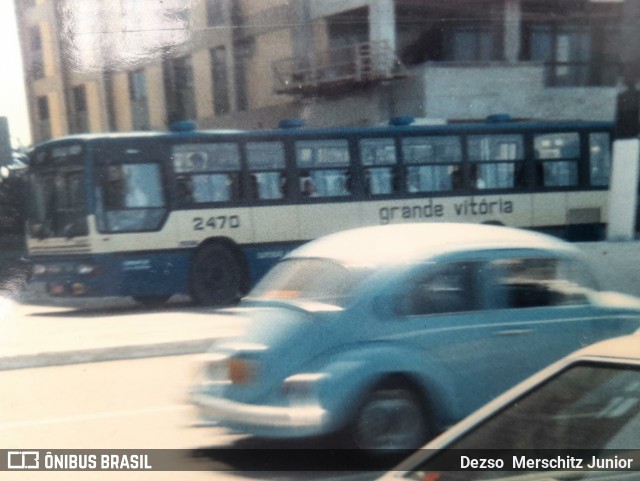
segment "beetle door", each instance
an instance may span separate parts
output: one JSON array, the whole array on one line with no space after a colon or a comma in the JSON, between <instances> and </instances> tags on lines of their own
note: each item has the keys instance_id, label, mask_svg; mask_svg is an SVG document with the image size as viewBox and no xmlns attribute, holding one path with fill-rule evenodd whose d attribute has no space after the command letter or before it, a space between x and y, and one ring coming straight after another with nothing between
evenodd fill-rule
<instances>
[{"instance_id":1,"label":"beetle door","mask_svg":"<svg viewBox=\"0 0 640 481\"><path fill-rule=\"evenodd\" d=\"M403 287L395 309L396 325L391 327L397 332L391 338L408 344L408 348L419 352L425 363L421 367L424 376L439 383L446 384L455 395L448 409L453 418L461 417L491 398L501 383L495 377L504 362L504 352L496 347L496 340L492 336L492 324L486 317L484 309L485 301L486 270L484 261L454 261L423 267L410 276Z\"/></svg>"}]
</instances>

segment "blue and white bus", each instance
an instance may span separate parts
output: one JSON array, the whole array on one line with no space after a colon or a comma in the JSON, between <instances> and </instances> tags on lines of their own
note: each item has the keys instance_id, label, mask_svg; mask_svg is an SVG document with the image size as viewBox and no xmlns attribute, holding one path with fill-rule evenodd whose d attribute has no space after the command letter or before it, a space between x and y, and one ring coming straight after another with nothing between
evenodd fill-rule
<instances>
[{"instance_id":1,"label":"blue and white bus","mask_svg":"<svg viewBox=\"0 0 640 481\"><path fill-rule=\"evenodd\" d=\"M404 120L388 126L361 128L286 128L252 131L191 131L73 136L43 143L32 151L29 182L28 253L35 264L33 281L45 283L49 294L56 296L131 296L145 304L159 304L174 294L188 294L197 302L210 305L227 304L242 295L278 259L298 244L325 234L358 226L407 222L490 222L551 232L572 239L598 238L606 222L607 187L610 169L611 124L595 122L527 122L505 121L468 124L410 125Z\"/></svg>"}]
</instances>

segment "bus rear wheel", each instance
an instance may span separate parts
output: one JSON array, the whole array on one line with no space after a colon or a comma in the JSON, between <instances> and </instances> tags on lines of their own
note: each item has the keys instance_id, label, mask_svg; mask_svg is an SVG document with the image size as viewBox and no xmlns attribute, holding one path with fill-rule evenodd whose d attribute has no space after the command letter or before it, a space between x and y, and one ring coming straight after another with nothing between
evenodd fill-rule
<instances>
[{"instance_id":1,"label":"bus rear wheel","mask_svg":"<svg viewBox=\"0 0 640 481\"><path fill-rule=\"evenodd\" d=\"M247 290L248 274L240 256L233 248L224 243L218 242L212 242L202 246L194 255L191 266L190 281L190 293L193 300L199 304L210 306L224 306L238 301Z\"/></svg>"}]
</instances>

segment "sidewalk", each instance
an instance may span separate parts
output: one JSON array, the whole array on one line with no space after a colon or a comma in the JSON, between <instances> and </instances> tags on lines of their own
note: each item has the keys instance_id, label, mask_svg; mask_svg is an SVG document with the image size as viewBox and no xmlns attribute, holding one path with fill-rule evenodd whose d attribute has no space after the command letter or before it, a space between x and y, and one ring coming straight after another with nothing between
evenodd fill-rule
<instances>
[{"instance_id":1,"label":"sidewalk","mask_svg":"<svg viewBox=\"0 0 640 481\"><path fill-rule=\"evenodd\" d=\"M162 309L150 310L139 306L127 299L114 298L96 299L52 299L30 286L18 302L0 297L0 370L38 367L205 352L215 340L239 334L244 328L239 317L230 318L216 314L213 309L195 307L181 298ZM640 297L640 242L624 243L598 243L578 244L590 259L605 290L615 290Z\"/></svg>"},{"instance_id":2,"label":"sidewalk","mask_svg":"<svg viewBox=\"0 0 640 481\"><path fill-rule=\"evenodd\" d=\"M240 334L243 328L238 319L231 319L214 313L212 309L195 307L185 303L173 303L160 310L150 310L139 307L129 301L117 299L99 299L82 301L78 308L59 305L35 305L33 296L27 296L20 303L0 296L0 370L6 370L94 362L205 352L215 340Z\"/></svg>"}]
</instances>

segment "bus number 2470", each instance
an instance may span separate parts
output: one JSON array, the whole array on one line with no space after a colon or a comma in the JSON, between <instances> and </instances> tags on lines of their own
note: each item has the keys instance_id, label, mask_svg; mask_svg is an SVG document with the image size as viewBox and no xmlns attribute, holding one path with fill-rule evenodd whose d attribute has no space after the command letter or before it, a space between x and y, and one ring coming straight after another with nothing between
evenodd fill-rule
<instances>
[{"instance_id":1,"label":"bus number 2470","mask_svg":"<svg viewBox=\"0 0 640 481\"><path fill-rule=\"evenodd\" d=\"M233 228L238 228L240 225L240 218L236 215L232 215L230 216L213 216L208 218L198 217L193 218L193 229L196 230L216 229Z\"/></svg>"}]
</instances>

